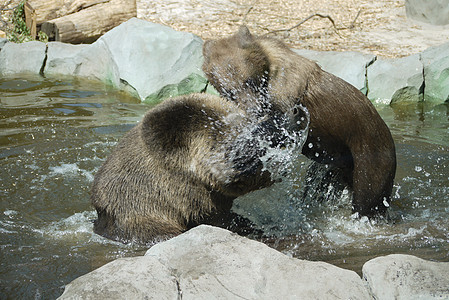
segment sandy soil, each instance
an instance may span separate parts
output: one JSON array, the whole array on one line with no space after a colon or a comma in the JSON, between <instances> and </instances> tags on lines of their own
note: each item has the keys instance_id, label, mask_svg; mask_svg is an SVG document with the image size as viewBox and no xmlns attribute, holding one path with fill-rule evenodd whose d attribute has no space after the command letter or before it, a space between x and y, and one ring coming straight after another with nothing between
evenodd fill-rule
<instances>
[{"instance_id":1,"label":"sandy soil","mask_svg":"<svg viewBox=\"0 0 449 300\"><path fill-rule=\"evenodd\" d=\"M406 19L404 0L244 0L136 0L138 17L150 21L167 25L177 30L191 32L205 39L219 38L234 33L240 25L245 24L256 34L269 34L283 40L291 46L300 49L346 51L356 51L388 57L401 57L420 52L431 46L439 45L449 41L449 26L434 26ZM6 31L11 28L10 19L12 9L21 0L0 0L0 29ZM301 23L297 28L291 28ZM321 16L309 17L316 14Z\"/></svg>"},{"instance_id":2,"label":"sandy soil","mask_svg":"<svg viewBox=\"0 0 449 300\"><path fill-rule=\"evenodd\" d=\"M431 46L439 45L449 41L449 26L433 26L407 19L405 12L405 0L278 0L274 1L264 0L220 0L216 1L208 0L179 0L175 1L157 0L137 0L138 16L147 20L167 25L178 30L195 33L204 39L217 38L228 35L236 31L239 25L246 24L252 32L259 34L269 34L279 37L293 47L315 50L356 51L375 54L386 57L401 57L420 52ZM315 16L293 29L271 33L276 30L288 29L298 24L314 14L320 14L329 18Z\"/></svg>"}]
</instances>

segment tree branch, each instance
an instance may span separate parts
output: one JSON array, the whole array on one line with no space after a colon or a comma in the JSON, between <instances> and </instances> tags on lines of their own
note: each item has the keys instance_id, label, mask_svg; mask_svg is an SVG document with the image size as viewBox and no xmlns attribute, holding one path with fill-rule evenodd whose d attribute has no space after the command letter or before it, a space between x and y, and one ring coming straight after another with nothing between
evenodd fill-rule
<instances>
[{"instance_id":1,"label":"tree branch","mask_svg":"<svg viewBox=\"0 0 449 300\"><path fill-rule=\"evenodd\" d=\"M338 31L338 30L347 29L351 29L355 27L355 23L357 19L360 15L361 14L361 10L359 10L356 16L349 26L347 27L337 27L332 17L328 15L325 15L318 13L313 14L300 21L300 22L293 26L289 28L283 29L274 30L270 31L266 28L269 32L265 35L281 32L290 31L300 26L309 20L315 17L318 17L328 19L332 24L334 28Z\"/></svg>"},{"instance_id":2,"label":"tree branch","mask_svg":"<svg viewBox=\"0 0 449 300\"><path fill-rule=\"evenodd\" d=\"M317 13L313 14L304 19L297 24L289 28L285 29L280 29L271 31L267 33L267 35L279 32L290 31L300 26L309 20L315 17L325 18L329 20L332 24L334 28L338 30L333 19L328 15L318 14L320 13Z\"/></svg>"},{"instance_id":3,"label":"tree branch","mask_svg":"<svg viewBox=\"0 0 449 300\"><path fill-rule=\"evenodd\" d=\"M357 19L360 15L362 10L360 9L357 14L356 16L348 28L351 29L353 29L355 27L355 23Z\"/></svg>"}]
</instances>

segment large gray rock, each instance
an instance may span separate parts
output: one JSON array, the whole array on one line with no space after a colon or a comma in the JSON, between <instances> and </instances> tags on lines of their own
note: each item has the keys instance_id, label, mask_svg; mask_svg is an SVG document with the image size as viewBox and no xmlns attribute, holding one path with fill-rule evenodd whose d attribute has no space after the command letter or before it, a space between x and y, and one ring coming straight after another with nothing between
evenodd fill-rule
<instances>
[{"instance_id":1,"label":"large gray rock","mask_svg":"<svg viewBox=\"0 0 449 300\"><path fill-rule=\"evenodd\" d=\"M307 50L302 50L292 49L297 53L318 63L324 70L337 76L343 79L357 88L366 94L367 90L366 81L366 68L376 60L376 55L365 54L357 52L337 52L331 51L323 52Z\"/></svg>"},{"instance_id":2,"label":"large gray rock","mask_svg":"<svg viewBox=\"0 0 449 300\"><path fill-rule=\"evenodd\" d=\"M442 25L449 24L449 4L447 0L406 0L405 3L406 13L407 17L415 20L436 25Z\"/></svg>"},{"instance_id":3,"label":"large gray rock","mask_svg":"<svg viewBox=\"0 0 449 300\"><path fill-rule=\"evenodd\" d=\"M1 50L8 41L6 38L0 38L0 52Z\"/></svg>"},{"instance_id":4,"label":"large gray rock","mask_svg":"<svg viewBox=\"0 0 449 300\"><path fill-rule=\"evenodd\" d=\"M9 42L4 45L0 52L0 75L8 75L25 73L40 74L40 72L44 62L46 49L46 45L41 42L33 41L20 44Z\"/></svg>"},{"instance_id":5,"label":"large gray rock","mask_svg":"<svg viewBox=\"0 0 449 300\"><path fill-rule=\"evenodd\" d=\"M353 271L345 270L323 262L310 262L291 258L261 243L244 238L223 229L201 225L173 239L153 246L143 257L119 259L77 279L68 285L60 299L181 299L234 299L239 298L256 299L368 299L369 295L360 277Z\"/></svg>"},{"instance_id":6,"label":"large gray rock","mask_svg":"<svg viewBox=\"0 0 449 300\"><path fill-rule=\"evenodd\" d=\"M118 259L105 265L98 269L78 278L66 286L64 293L59 299L178 299L177 279L173 271L161 263L156 259L149 259L146 257L135 257Z\"/></svg>"},{"instance_id":7,"label":"large gray rock","mask_svg":"<svg viewBox=\"0 0 449 300\"><path fill-rule=\"evenodd\" d=\"M368 90L368 97L372 100L381 100L390 103L405 101L419 102L423 100L424 87L423 66L420 60L420 55L416 54L408 57L397 59L378 59L371 65L367 68Z\"/></svg>"},{"instance_id":8,"label":"large gray rock","mask_svg":"<svg viewBox=\"0 0 449 300\"><path fill-rule=\"evenodd\" d=\"M428 299L449 299L449 262L434 262L428 261L412 256L395 254L376 258L369 261L363 266L363 275L369 287L371 295L375 299L395 299L399 300Z\"/></svg>"},{"instance_id":9,"label":"large gray rock","mask_svg":"<svg viewBox=\"0 0 449 300\"><path fill-rule=\"evenodd\" d=\"M58 77L62 75L79 77L91 79L99 80L114 87L120 88L120 75L117 67L108 48L103 42L99 41L89 45L74 45L57 42L52 42L48 43L47 58L44 71L44 75L48 77Z\"/></svg>"},{"instance_id":10,"label":"large gray rock","mask_svg":"<svg viewBox=\"0 0 449 300\"><path fill-rule=\"evenodd\" d=\"M449 43L446 43L440 46L428 48L428 49L421 53L421 59L424 66L425 89L424 92L424 100L438 103L442 103L449 100Z\"/></svg>"},{"instance_id":11,"label":"large gray rock","mask_svg":"<svg viewBox=\"0 0 449 300\"><path fill-rule=\"evenodd\" d=\"M59 75L71 75L75 74L75 70L77 66L75 59L80 53L84 49L90 46L83 44L75 45L58 42L49 42L47 45L47 56L46 65L44 70L44 74L48 76Z\"/></svg>"},{"instance_id":12,"label":"large gray rock","mask_svg":"<svg viewBox=\"0 0 449 300\"><path fill-rule=\"evenodd\" d=\"M202 40L193 34L175 31L169 27L133 18L110 31L97 41L105 43L109 49L120 73L120 78L136 89L142 100L159 92L164 87L171 84L177 84L193 73L203 74L201 70L202 60ZM203 84L199 91L207 85Z\"/></svg>"}]
</instances>

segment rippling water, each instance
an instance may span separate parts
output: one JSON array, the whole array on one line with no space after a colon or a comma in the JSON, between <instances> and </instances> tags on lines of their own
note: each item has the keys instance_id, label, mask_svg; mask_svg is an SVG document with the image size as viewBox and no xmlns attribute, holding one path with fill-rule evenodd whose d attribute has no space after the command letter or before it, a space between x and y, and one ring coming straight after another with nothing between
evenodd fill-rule
<instances>
[{"instance_id":1,"label":"rippling water","mask_svg":"<svg viewBox=\"0 0 449 300\"><path fill-rule=\"evenodd\" d=\"M49 81L36 78L21 79L0 79L0 164L2 168L0 187L0 299L35 298L55 298L61 294L65 285L75 278L119 257L141 255L147 250L137 245L125 245L107 240L92 232L92 220L97 217L89 202L89 190L94 174L121 136L139 121L150 106L141 104L123 94L89 82L63 80ZM449 134L448 105L431 106L405 105L394 107L379 105L378 110L391 129L397 146L398 164L393 199L388 218L376 221L354 218L350 211L350 193L343 193L337 201L325 203L301 200L302 183L305 179L309 162L300 156L296 157L290 172L296 175L263 191L258 191L237 199L234 210L246 216L275 237L263 240L269 245L295 257L313 260L323 260L360 272L361 265L371 257L392 253L407 253L434 260L449 261Z\"/></svg>"}]
</instances>

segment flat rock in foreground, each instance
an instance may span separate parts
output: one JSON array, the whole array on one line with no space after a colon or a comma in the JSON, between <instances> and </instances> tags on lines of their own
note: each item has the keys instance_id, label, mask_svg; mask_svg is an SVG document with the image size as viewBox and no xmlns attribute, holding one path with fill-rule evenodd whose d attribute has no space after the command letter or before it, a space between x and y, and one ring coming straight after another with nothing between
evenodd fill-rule
<instances>
[{"instance_id":1,"label":"flat rock in foreground","mask_svg":"<svg viewBox=\"0 0 449 300\"><path fill-rule=\"evenodd\" d=\"M59 299L246 299L375 299L379 300L396 299L449 299L449 262L431 262L408 255L391 255L370 260L363 267L363 281L355 272L343 269L324 262L310 262L289 257L261 243L237 235L223 229L205 225L201 225L175 238L155 245L143 256L115 260L92 272L78 278L66 286L65 292Z\"/></svg>"},{"instance_id":2,"label":"flat rock in foreground","mask_svg":"<svg viewBox=\"0 0 449 300\"><path fill-rule=\"evenodd\" d=\"M291 258L261 243L244 238L223 229L201 225L171 240L155 245L142 257L119 259L77 279L68 285L60 299L175 299L179 297L183 299L233 299L237 298L258 299L368 299L369 295L362 280L355 272L339 268L325 262L312 262Z\"/></svg>"}]
</instances>

